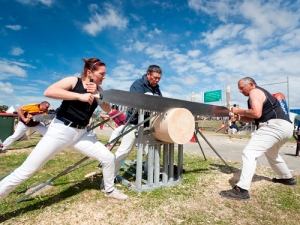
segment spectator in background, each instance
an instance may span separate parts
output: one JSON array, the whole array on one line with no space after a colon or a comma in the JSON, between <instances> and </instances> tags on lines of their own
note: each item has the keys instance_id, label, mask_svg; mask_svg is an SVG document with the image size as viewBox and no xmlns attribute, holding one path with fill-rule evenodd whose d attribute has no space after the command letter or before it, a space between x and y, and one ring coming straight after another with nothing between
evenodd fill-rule
<instances>
[{"instance_id":1,"label":"spectator in background","mask_svg":"<svg viewBox=\"0 0 300 225\"><path fill-rule=\"evenodd\" d=\"M122 112L121 114L114 118L113 119L116 125L116 130L115 128L111 135L109 141L110 145L107 145L107 148L110 149L113 143L110 143L110 142L118 136L119 136L123 129L124 125L126 122L126 118L124 114ZM113 105L112 107L112 111L108 114L100 114L100 117L105 120L110 118L119 113L120 113L119 109L117 105Z\"/></svg>"},{"instance_id":2,"label":"spectator in background","mask_svg":"<svg viewBox=\"0 0 300 225\"><path fill-rule=\"evenodd\" d=\"M56 112L54 108L50 108L48 112L48 114L56 114Z\"/></svg>"},{"instance_id":3,"label":"spectator in background","mask_svg":"<svg viewBox=\"0 0 300 225\"><path fill-rule=\"evenodd\" d=\"M236 134L239 130L239 129L235 121L233 121L231 126L229 126L230 130L229 128L229 134Z\"/></svg>"},{"instance_id":4,"label":"spectator in background","mask_svg":"<svg viewBox=\"0 0 300 225\"><path fill-rule=\"evenodd\" d=\"M33 121L32 119L34 115L43 114L48 114L48 109L50 105L50 103L46 101L44 101L39 104L29 104L18 108L19 121L16 129L14 133L10 136L3 142L2 147L0 144L0 152L4 153L7 148L15 141L19 139L25 134L27 130L31 129L39 133L44 136L48 128L44 125L37 121Z\"/></svg>"},{"instance_id":5,"label":"spectator in background","mask_svg":"<svg viewBox=\"0 0 300 225\"><path fill-rule=\"evenodd\" d=\"M296 151L295 156L299 156L300 146L300 126L297 126L296 131L295 129L296 138L297 136L296 143L297 141L296 146Z\"/></svg>"},{"instance_id":6,"label":"spectator in background","mask_svg":"<svg viewBox=\"0 0 300 225\"><path fill-rule=\"evenodd\" d=\"M223 131L225 134L225 123L223 120L220 128L221 129L219 129L215 132L217 133L221 131Z\"/></svg>"}]
</instances>

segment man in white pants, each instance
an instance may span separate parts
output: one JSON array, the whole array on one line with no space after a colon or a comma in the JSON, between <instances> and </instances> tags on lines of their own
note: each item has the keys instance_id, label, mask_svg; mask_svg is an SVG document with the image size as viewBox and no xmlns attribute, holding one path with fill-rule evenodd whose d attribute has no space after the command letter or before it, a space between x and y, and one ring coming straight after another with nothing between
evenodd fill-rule
<instances>
[{"instance_id":1,"label":"man in white pants","mask_svg":"<svg viewBox=\"0 0 300 225\"><path fill-rule=\"evenodd\" d=\"M285 162L279 154L279 148L291 138L293 131L293 125L292 123L282 109L278 100L267 91L262 88L257 86L255 81L251 77L246 77L239 80L238 85L240 92L246 96L249 96L248 103L248 109L244 109L233 107L230 111L235 115L232 117L233 121L238 120L245 122L255 122L257 129L255 133L251 138L248 144L243 151L242 162L243 160L243 166L239 182L231 190L221 191L220 195L226 198L232 199L247 200L251 198L248 192L250 188L251 182L256 169L257 158L264 153L276 177L271 180L275 183L280 183L293 186L296 185L296 181L292 177L292 175Z\"/></svg>"},{"instance_id":2,"label":"man in white pants","mask_svg":"<svg viewBox=\"0 0 300 225\"><path fill-rule=\"evenodd\" d=\"M39 104L29 104L18 108L19 121L17 126L15 132L4 141L3 144L2 149L0 145L0 152L4 153L7 148L15 141L21 138L26 132L26 131L30 129L35 131L39 133L44 136L48 128L39 122L31 120L34 115L43 114L48 114L48 109L50 105L48 101L44 101Z\"/></svg>"},{"instance_id":3,"label":"man in white pants","mask_svg":"<svg viewBox=\"0 0 300 225\"><path fill-rule=\"evenodd\" d=\"M162 97L162 95L158 84L160 80L162 75L162 71L160 67L156 65L152 65L148 67L146 74L145 73L141 78L137 80L132 84L130 88L130 92L140 93L152 95ZM123 135L121 143L115 154L115 176L116 176L126 158L132 150L137 140L135 134L137 130L133 130L124 136ZM138 123L138 115L135 115L130 122L130 123L126 129L130 129L131 128ZM126 121L130 118L133 112L129 110L126 116ZM100 187L101 190L104 191L104 183L102 180ZM149 122L144 124L145 127L149 126ZM145 116L145 120L146 118L148 116ZM144 142L146 141L144 138Z\"/></svg>"}]
</instances>

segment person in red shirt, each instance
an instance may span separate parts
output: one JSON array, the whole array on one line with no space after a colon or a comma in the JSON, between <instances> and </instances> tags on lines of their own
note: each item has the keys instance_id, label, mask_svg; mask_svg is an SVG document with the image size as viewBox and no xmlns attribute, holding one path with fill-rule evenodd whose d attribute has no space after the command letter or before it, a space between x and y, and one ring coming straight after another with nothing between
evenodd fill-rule
<instances>
[{"instance_id":1,"label":"person in red shirt","mask_svg":"<svg viewBox=\"0 0 300 225\"><path fill-rule=\"evenodd\" d=\"M115 128L111 135L109 141L110 142L118 136L120 135L123 129L124 125L126 121L126 117L122 112L121 114L114 118L113 119L116 125L116 130ZM102 119L107 119L112 117L120 112L118 106L116 105L112 105L112 109L110 113L108 114L102 114L100 115ZM113 143L111 143L106 147L110 149Z\"/></svg>"}]
</instances>

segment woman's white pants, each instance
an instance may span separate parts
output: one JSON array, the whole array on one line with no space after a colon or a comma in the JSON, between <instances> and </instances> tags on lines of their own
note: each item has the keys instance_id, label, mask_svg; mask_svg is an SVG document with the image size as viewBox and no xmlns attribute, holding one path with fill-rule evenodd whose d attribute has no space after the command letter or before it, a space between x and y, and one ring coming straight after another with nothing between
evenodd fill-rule
<instances>
[{"instance_id":1,"label":"woman's white pants","mask_svg":"<svg viewBox=\"0 0 300 225\"><path fill-rule=\"evenodd\" d=\"M0 182L0 200L4 198L20 184L27 180L29 178L49 160L62 150L68 147L77 151L91 158L93 158L101 162L102 166L106 192L110 192L114 190L114 172L115 168L114 159L114 155L101 143L92 136L87 133L86 129L77 129L66 126L58 119L54 118L49 127L47 132L30 154L21 166L17 168L14 172L9 175Z\"/></svg>"}]
</instances>

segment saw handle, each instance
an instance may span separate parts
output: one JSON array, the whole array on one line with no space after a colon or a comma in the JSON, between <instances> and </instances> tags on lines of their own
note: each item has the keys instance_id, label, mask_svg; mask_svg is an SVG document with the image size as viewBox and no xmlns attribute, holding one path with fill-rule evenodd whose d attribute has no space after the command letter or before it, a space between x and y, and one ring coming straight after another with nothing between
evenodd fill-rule
<instances>
[{"instance_id":1,"label":"saw handle","mask_svg":"<svg viewBox=\"0 0 300 225\"><path fill-rule=\"evenodd\" d=\"M87 102L86 111L90 111L91 107L92 106L88 103ZM90 78L90 82L93 82L93 79Z\"/></svg>"}]
</instances>

